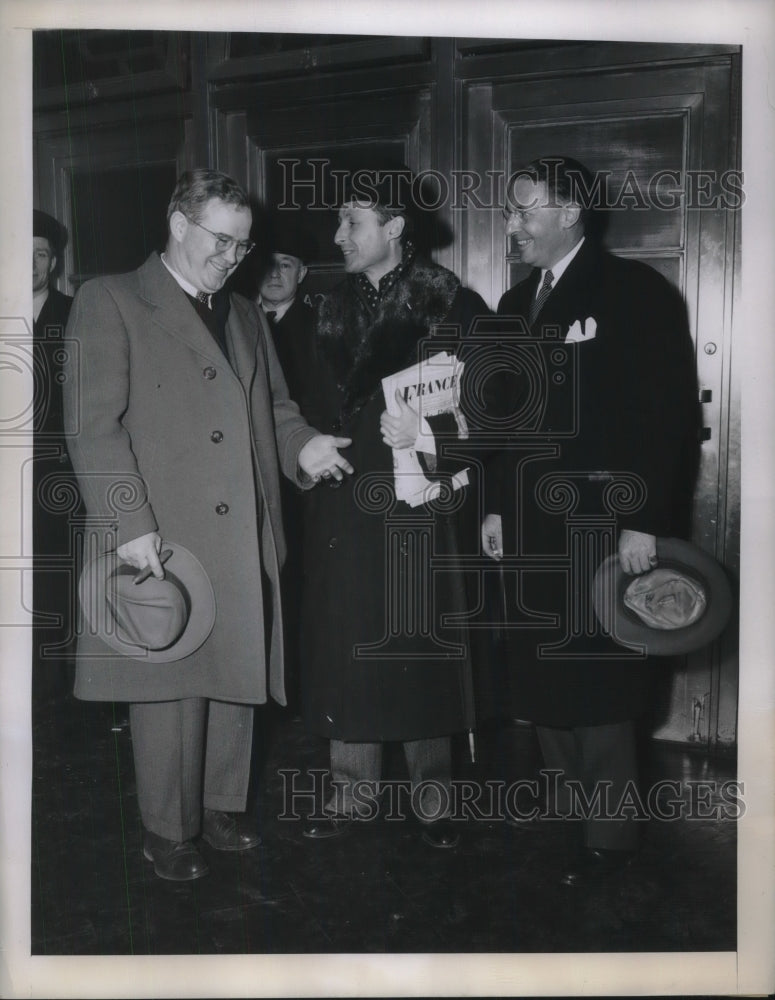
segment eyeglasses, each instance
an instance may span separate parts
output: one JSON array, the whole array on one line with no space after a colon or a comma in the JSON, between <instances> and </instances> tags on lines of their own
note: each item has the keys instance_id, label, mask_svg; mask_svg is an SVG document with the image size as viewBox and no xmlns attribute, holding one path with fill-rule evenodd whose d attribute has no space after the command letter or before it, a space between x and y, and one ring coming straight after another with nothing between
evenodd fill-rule
<instances>
[{"instance_id":1,"label":"eyeglasses","mask_svg":"<svg viewBox=\"0 0 775 1000\"><path fill-rule=\"evenodd\" d=\"M185 216L187 220L205 231L215 239L215 247L217 253L224 253L229 251L234 246L237 259L242 261L255 247L255 243L249 240L243 241L238 241L234 237L220 233L216 233L208 229L195 220Z\"/></svg>"},{"instance_id":2,"label":"eyeglasses","mask_svg":"<svg viewBox=\"0 0 775 1000\"><path fill-rule=\"evenodd\" d=\"M526 209L518 209L507 205L502 208L502 216L507 223L513 220L517 220L522 223L534 213L535 208L533 207Z\"/></svg>"}]
</instances>

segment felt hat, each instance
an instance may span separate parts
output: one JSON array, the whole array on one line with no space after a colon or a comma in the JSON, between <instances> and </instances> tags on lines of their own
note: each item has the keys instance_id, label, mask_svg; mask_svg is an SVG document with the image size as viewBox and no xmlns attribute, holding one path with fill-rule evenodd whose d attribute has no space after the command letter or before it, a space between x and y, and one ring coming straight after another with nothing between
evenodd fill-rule
<instances>
[{"instance_id":1,"label":"felt hat","mask_svg":"<svg viewBox=\"0 0 775 1000\"><path fill-rule=\"evenodd\" d=\"M145 662L171 662L183 659L201 646L212 631L216 615L215 595L209 577L196 556L183 546L165 540L163 553L164 579L159 580L122 563L114 551L102 553L84 567L79 583L80 603L91 631L120 654Z\"/></svg>"},{"instance_id":2,"label":"felt hat","mask_svg":"<svg viewBox=\"0 0 775 1000\"><path fill-rule=\"evenodd\" d=\"M263 242L267 250L271 253L276 253L296 257L303 263L315 258L317 250L317 242L311 232L298 217L299 212L287 211L277 211L268 219L268 232Z\"/></svg>"},{"instance_id":3,"label":"felt hat","mask_svg":"<svg viewBox=\"0 0 775 1000\"><path fill-rule=\"evenodd\" d=\"M609 557L599 567L594 580L593 593L595 612L604 629L619 644L630 647L643 647L647 655L666 656L682 654L699 649L713 641L725 627L730 617L732 602L730 585L722 567L710 556L695 545L683 540L657 538L657 568L647 573L633 577L622 570L617 554Z\"/></svg>"},{"instance_id":4,"label":"felt hat","mask_svg":"<svg viewBox=\"0 0 775 1000\"><path fill-rule=\"evenodd\" d=\"M60 255L67 243L67 233L64 227L57 220L47 213L37 209L33 209L33 237L43 237L49 242L54 257Z\"/></svg>"}]
</instances>

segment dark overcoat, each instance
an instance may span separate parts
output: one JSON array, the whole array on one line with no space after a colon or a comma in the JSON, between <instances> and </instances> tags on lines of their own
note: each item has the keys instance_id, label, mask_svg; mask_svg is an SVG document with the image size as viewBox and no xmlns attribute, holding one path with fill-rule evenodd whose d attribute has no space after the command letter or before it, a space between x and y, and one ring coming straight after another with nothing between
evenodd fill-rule
<instances>
[{"instance_id":1,"label":"dark overcoat","mask_svg":"<svg viewBox=\"0 0 775 1000\"><path fill-rule=\"evenodd\" d=\"M291 710L298 714L299 704L300 621L304 544L303 521L304 504L309 494L299 489L288 478L280 481L284 531L288 553L282 576L286 692ZM297 401L301 397L304 377L309 373L311 348L315 323L315 310L297 296L290 307L279 320L269 322L269 328L291 398Z\"/></svg>"},{"instance_id":2,"label":"dark overcoat","mask_svg":"<svg viewBox=\"0 0 775 1000\"><path fill-rule=\"evenodd\" d=\"M135 272L86 282L75 297L67 334L78 343L65 384L65 416L80 431L71 441L71 453L98 546L118 545L154 530L191 550L203 565L214 588L217 610L214 628L203 646L182 660L158 665L120 656L87 630L79 639L75 696L91 700L145 701L201 697L232 702L262 703L268 694L284 705L281 617L278 580L284 549L280 507L278 462L287 476L296 477L299 450L315 434L289 399L277 358L255 305L233 294L226 329L230 363L172 276L155 253ZM263 613L271 607L271 628Z\"/></svg>"},{"instance_id":3,"label":"dark overcoat","mask_svg":"<svg viewBox=\"0 0 775 1000\"><path fill-rule=\"evenodd\" d=\"M64 339L72 298L51 288L33 327L33 339L35 356L34 459L34 549L38 556L61 556L70 552L69 517L78 510L77 489L73 489L73 471L66 445L63 409L63 360L68 350ZM61 503L66 494L70 502Z\"/></svg>"},{"instance_id":4,"label":"dark overcoat","mask_svg":"<svg viewBox=\"0 0 775 1000\"><path fill-rule=\"evenodd\" d=\"M33 493L33 548L35 560L33 583L33 602L36 616L44 614L48 617L36 628L35 645L37 653L41 643L56 648L59 654L72 639L74 597L79 545L71 529L74 520L83 513L76 481L66 444L63 411L63 360L69 349L64 335L73 298L51 288L33 327L35 371Z\"/></svg>"},{"instance_id":5,"label":"dark overcoat","mask_svg":"<svg viewBox=\"0 0 775 1000\"><path fill-rule=\"evenodd\" d=\"M441 323L465 335L474 317L487 311L479 296L460 287L458 279L446 269L415 259L401 279L383 297L376 315L371 313L353 277L349 277L322 302L308 370L311 374L301 405L303 414L320 429L353 438L346 454L357 471L340 489L322 485L305 497L305 585L302 621L302 711L308 729L330 738L364 741L409 740L447 734L470 727L469 654L465 629L444 622L445 613L462 613L467 609L462 576L456 566L456 516L425 505L413 508L394 499L392 450L382 442L379 419L386 406L380 379L418 361L418 344ZM438 572L440 559L445 559L446 572ZM454 467L441 460L447 474Z\"/></svg>"},{"instance_id":6,"label":"dark overcoat","mask_svg":"<svg viewBox=\"0 0 775 1000\"><path fill-rule=\"evenodd\" d=\"M622 528L663 536L686 535L698 448L696 377L684 303L673 287L654 270L638 262L614 257L586 239L530 327L528 317L540 276L539 268L502 297L498 310L521 359L501 381L501 414L513 414L507 446L490 466L487 510L502 513L505 554L525 557L521 569L507 568L504 574L508 620L508 669L492 698L514 716L547 726L593 726L635 718L647 705L650 666L643 656L630 654L599 631L591 600L592 579L601 559L616 549ZM570 327L587 334L596 323L595 337L566 343ZM526 340L517 331L530 330Z\"/></svg>"},{"instance_id":7,"label":"dark overcoat","mask_svg":"<svg viewBox=\"0 0 775 1000\"><path fill-rule=\"evenodd\" d=\"M280 319L269 324L273 341L288 387L289 393L294 400L300 395L303 377L309 366L309 346L312 338L315 322L315 310L297 296L289 308Z\"/></svg>"}]
</instances>

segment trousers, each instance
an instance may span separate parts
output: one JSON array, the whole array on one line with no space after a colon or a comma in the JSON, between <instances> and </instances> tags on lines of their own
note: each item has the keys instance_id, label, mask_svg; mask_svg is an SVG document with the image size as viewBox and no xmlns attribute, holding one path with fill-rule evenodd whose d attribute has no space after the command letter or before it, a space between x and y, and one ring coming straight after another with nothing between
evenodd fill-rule
<instances>
[{"instance_id":1,"label":"trousers","mask_svg":"<svg viewBox=\"0 0 775 1000\"><path fill-rule=\"evenodd\" d=\"M402 744L410 779L412 808L420 822L430 822L441 818L449 812L451 777L451 741L448 736L429 739L407 741ZM352 788L356 782L369 782L377 792L382 772L383 742L352 742L330 740L331 773L334 789L324 808L329 812L349 814L357 810Z\"/></svg>"},{"instance_id":2,"label":"trousers","mask_svg":"<svg viewBox=\"0 0 775 1000\"><path fill-rule=\"evenodd\" d=\"M252 705L232 704L200 698L192 698L176 701L129 704L130 722L139 808L143 826L148 830L169 840L184 841L197 835L201 827L202 808L240 812L245 810L250 770L254 710Z\"/></svg>"},{"instance_id":3,"label":"trousers","mask_svg":"<svg viewBox=\"0 0 775 1000\"><path fill-rule=\"evenodd\" d=\"M536 731L546 767L562 772L558 788L559 801L555 803L556 811L580 825L584 847L634 851L640 838L638 828L632 816L617 815L617 808L628 791L637 785L637 761L635 731L633 721L605 725L564 729L537 726Z\"/></svg>"}]
</instances>

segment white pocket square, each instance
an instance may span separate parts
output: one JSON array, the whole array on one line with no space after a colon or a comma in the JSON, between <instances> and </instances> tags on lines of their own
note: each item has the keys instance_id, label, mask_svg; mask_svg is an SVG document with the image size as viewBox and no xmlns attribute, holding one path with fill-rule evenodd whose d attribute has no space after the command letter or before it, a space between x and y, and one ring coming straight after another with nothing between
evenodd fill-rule
<instances>
[{"instance_id":1,"label":"white pocket square","mask_svg":"<svg viewBox=\"0 0 775 1000\"><path fill-rule=\"evenodd\" d=\"M574 341L579 342L595 339L597 326L596 321L593 317L589 317L583 321L576 320L569 329L565 339L566 342Z\"/></svg>"}]
</instances>

